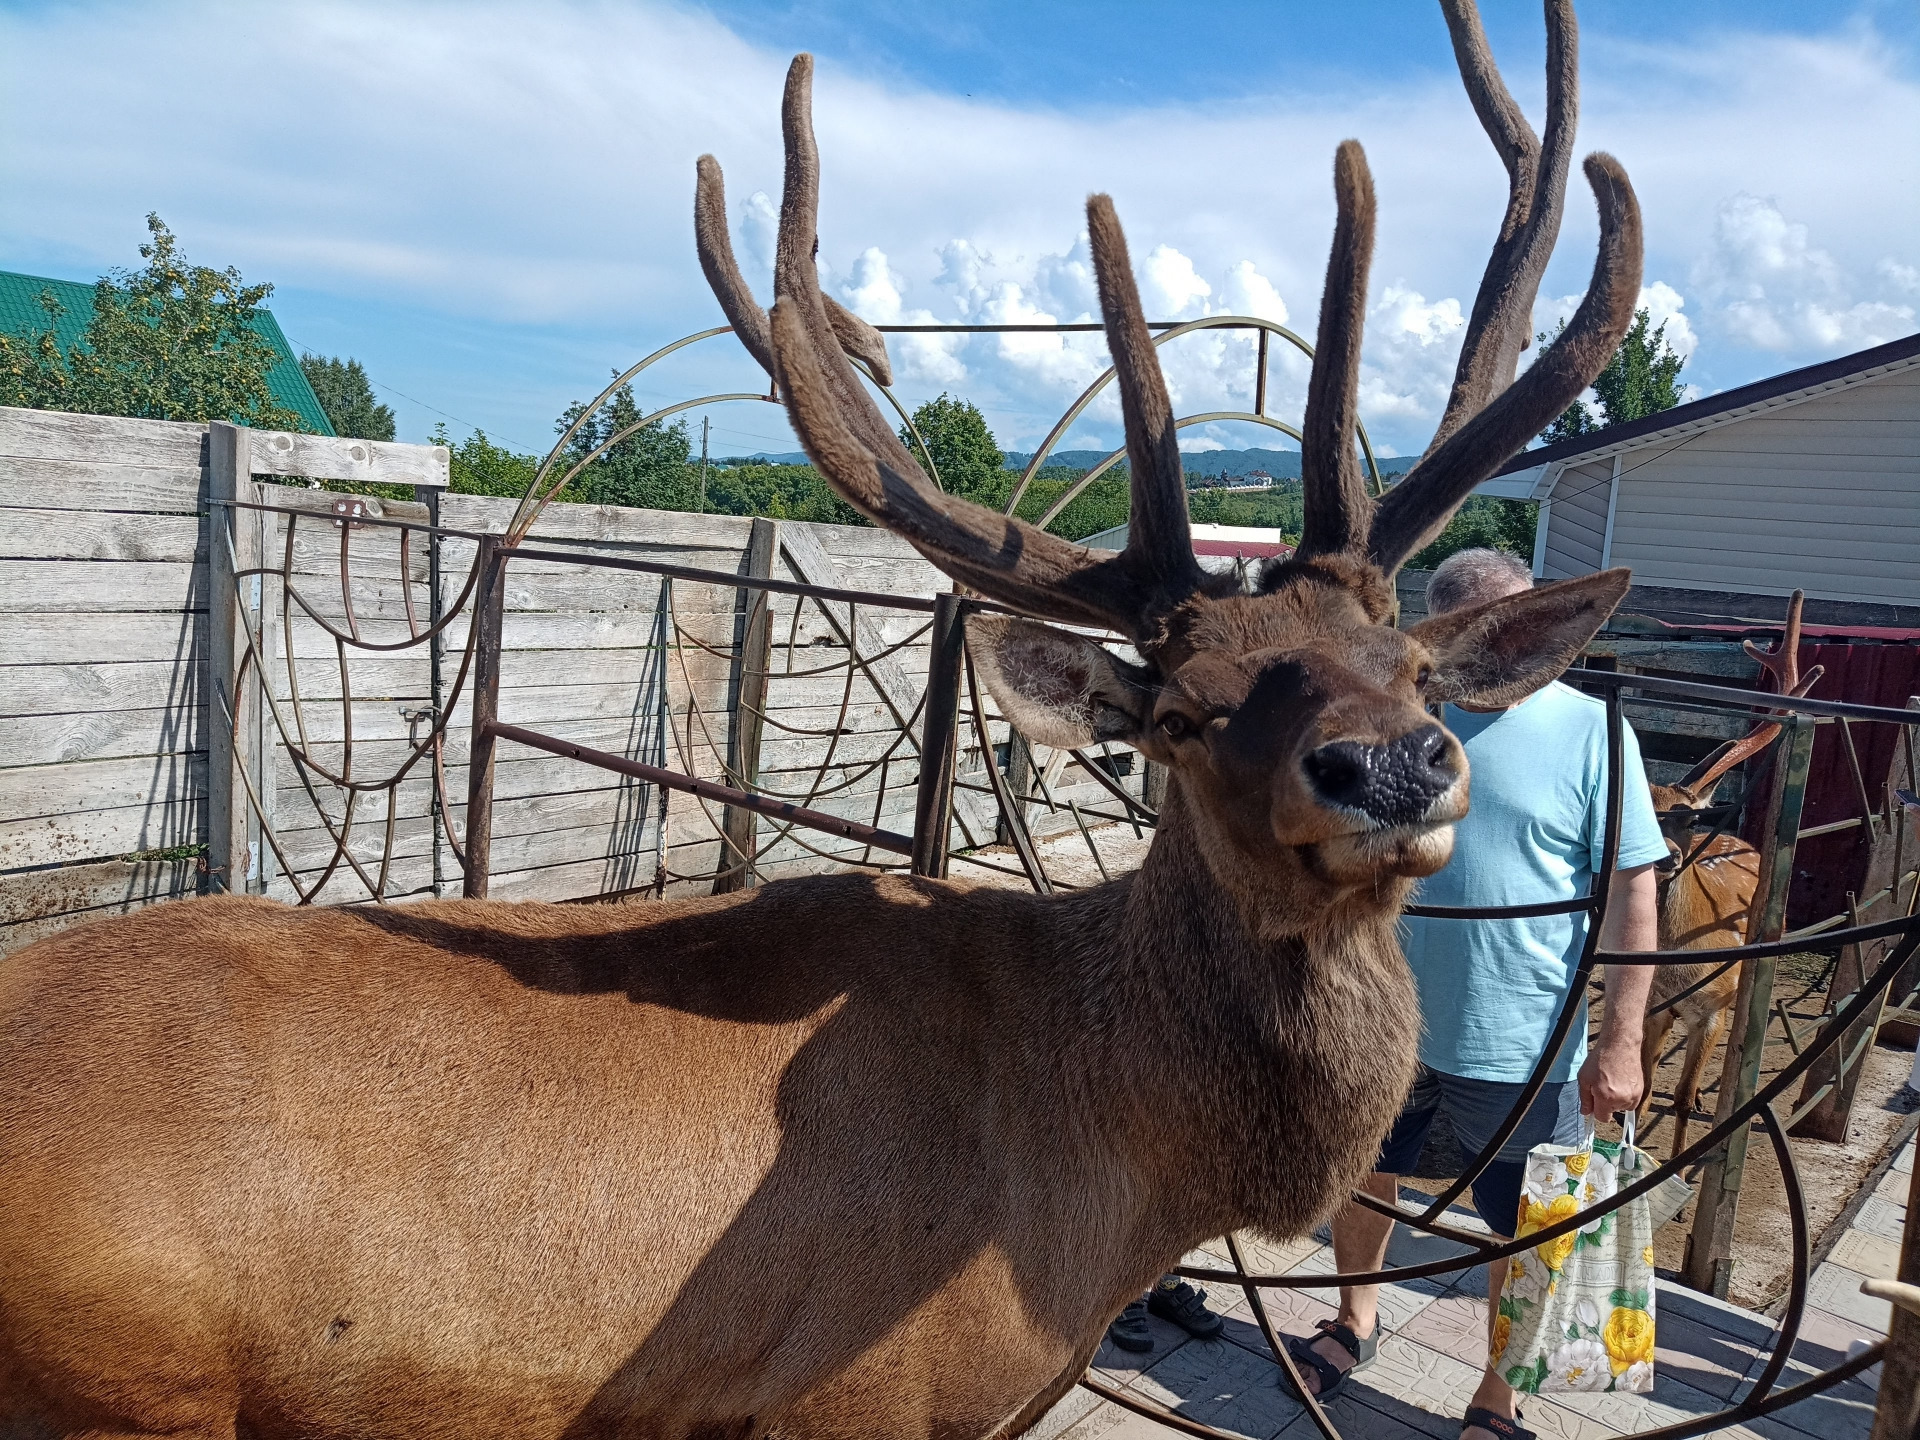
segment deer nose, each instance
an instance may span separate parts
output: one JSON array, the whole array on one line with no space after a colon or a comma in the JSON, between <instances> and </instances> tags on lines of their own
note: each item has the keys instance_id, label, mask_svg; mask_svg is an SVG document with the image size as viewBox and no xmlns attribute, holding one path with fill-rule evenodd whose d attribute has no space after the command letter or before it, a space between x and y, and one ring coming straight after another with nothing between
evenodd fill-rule
<instances>
[{"instance_id":1,"label":"deer nose","mask_svg":"<svg viewBox=\"0 0 1920 1440\"><path fill-rule=\"evenodd\" d=\"M1306 755L1302 766L1314 791L1324 802L1361 812L1382 826L1412 824L1424 820L1433 802L1459 778L1445 731L1430 724L1383 745L1369 745L1351 741L1332 741Z\"/></svg>"}]
</instances>

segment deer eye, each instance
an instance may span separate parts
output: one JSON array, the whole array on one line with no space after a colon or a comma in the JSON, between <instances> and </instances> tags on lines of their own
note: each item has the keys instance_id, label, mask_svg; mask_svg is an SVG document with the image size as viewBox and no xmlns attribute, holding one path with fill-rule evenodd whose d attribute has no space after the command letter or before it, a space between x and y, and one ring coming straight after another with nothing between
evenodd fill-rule
<instances>
[{"instance_id":1,"label":"deer eye","mask_svg":"<svg viewBox=\"0 0 1920 1440\"><path fill-rule=\"evenodd\" d=\"M1177 711L1170 711L1159 720L1158 725L1163 734L1170 740L1180 740L1192 734L1194 729L1192 722L1184 713Z\"/></svg>"},{"instance_id":2,"label":"deer eye","mask_svg":"<svg viewBox=\"0 0 1920 1440\"><path fill-rule=\"evenodd\" d=\"M1432 666L1422 664L1418 670L1414 682L1416 690L1424 690L1430 681L1432 673Z\"/></svg>"}]
</instances>

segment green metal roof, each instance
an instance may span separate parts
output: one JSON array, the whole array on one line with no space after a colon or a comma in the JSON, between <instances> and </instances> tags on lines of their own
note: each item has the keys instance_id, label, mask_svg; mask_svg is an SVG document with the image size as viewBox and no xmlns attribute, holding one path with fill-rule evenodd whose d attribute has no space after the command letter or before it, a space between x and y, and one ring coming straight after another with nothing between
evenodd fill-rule
<instances>
[{"instance_id":1,"label":"green metal roof","mask_svg":"<svg viewBox=\"0 0 1920 1440\"><path fill-rule=\"evenodd\" d=\"M54 326L56 339L63 350L71 348L82 336L93 315L94 285L90 284L0 271L0 333L25 337L46 329L46 314L38 298L49 289L64 309ZM299 415L309 431L333 436L334 430L272 313L260 309L249 327L272 347L278 359L265 378L275 402Z\"/></svg>"}]
</instances>

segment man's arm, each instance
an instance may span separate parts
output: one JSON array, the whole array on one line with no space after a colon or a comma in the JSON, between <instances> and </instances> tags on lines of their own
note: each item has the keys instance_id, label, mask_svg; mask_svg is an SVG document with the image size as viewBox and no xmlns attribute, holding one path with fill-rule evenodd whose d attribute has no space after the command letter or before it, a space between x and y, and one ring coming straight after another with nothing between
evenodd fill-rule
<instances>
[{"instance_id":1,"label":"man's arm","mask_svg":"<svg viewBox=\"0 0 1920 1440\"><path fill-rule=\"evenodd\" d=\"M1605 969L1605 1006L1600 1033L1578 1075L1582 1112L1603 1120L1639 1105L1644 1087L1641 1053L1646 1007L1653 977L1652 966L1610 966ZM1616 871L1600 933L1602 948L1625 952L1658 949L1657 879L1652 864Z\"/></svg>"}]
</instances>

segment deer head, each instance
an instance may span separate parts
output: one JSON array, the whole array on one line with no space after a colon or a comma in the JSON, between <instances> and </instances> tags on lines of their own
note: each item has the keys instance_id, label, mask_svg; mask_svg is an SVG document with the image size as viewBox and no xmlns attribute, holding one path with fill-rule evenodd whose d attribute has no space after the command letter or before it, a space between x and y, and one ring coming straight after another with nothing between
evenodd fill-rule
<instances>
[{"instance_id":1,"label":"deer head","mask_svg":"<svg viewBox=\"0 0 1920 1440\"><path fill-rule=\"evenodd\" d=\"M1711 805L1720 781L1737 766L1768 748L1782 728L1777 722L1765 721L1755 726L1746 736L1719 746L1672 786L1649 786L1669 852L1669 870L1683 861L1689 837L1701 811ZM1805 591L1797 589L1790 599L1782 637L1772 650L1765 650L1750 640L1742 641L1742 648L1773 680L1778 693L1795 698L1807 695L1824 673L1824 666L1814 666L1803 678L1797 669Z\"/></svg>"},{"instance_id":2,"label":"deer head","mask_svg":"<svg viewBox=\"0 0 1920 1440\"><path fill-rule=\"evenodd\" d=\"M1194 558L1171 408L1111 199L1093 195L1086 212L1107 337L1116 370L1131 472L1131 526L1125 550L1104 555L936 489L897 439L846 360L848 320L820 291L815 265L818 159L810 122L811 57L793 61L783 104L786 174L770 320L746 293L728 246L718 165L701 158L696 230L704 268L749 349L769 367L806 449L836 491L876 523L899 534L962 586L1021 614L1126 636L1136 660L1081 634L1020 618L974 615L967 634L985 682L1014 726L1049 746L1130 743L1171 772L1160 843L1188 834L1214 877L1263 933L1301 933L1331 901L1385 894L1383 882L1429 874L1445 863L1468 793L1465 754L1426 709L1440 700L1507 705L1570 665L1626 591L1627 571L1606 571L1396 629L1393 573L1440 529L1467 495L1594 379L1630 324L1642 266L1638 204L1619 164L1598 153L1585 162L1600 212L1600 250L1587 296L1558 340L1516 379L1536 288L1559 225L1576 104L1572 7L1549 2L1549 117L1543 146L1499 81L1470 0L1446 0L1465 84L1510 170L1511 204L1469 324L1446 418L1428 454L1379 502L1365 493L1354 444L1360 347L1376 206L1361 146L1343 142L1333 169L1338 214L1303 425L1304 538L1295 554L1243 582L1202 573Z\"/></svg>"}]
</instances>

